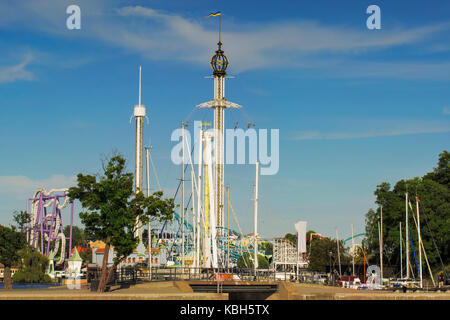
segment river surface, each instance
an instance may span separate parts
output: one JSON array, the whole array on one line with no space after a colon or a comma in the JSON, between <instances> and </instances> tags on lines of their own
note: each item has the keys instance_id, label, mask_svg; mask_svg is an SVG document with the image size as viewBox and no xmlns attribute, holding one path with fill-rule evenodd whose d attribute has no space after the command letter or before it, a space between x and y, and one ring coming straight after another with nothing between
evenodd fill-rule
<instances>
[{"instance_id":1,"label":"river surface","mask_svg":"<svg viewBox=\"0 0 450 320\"><path fill-rule=\"evenodd\" d=\"M46 288L59 286L58 284L50 283L52 284L44 283L37 283L33 284L27 283L12 283L13 289L46 289ZM4 285L1 281L0 283L0 289L4 289Z\"/></svg>"}]
</instances>

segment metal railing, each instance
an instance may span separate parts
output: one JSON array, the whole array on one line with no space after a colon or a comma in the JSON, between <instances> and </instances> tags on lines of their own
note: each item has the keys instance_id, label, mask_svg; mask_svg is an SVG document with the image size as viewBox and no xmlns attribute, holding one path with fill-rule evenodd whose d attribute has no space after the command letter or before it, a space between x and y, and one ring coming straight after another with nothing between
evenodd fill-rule
<instances>
[{"instance_id":1,"label":"metal railing","mask_svg":"<svg viewBox=\"0 0 450 320\"><path fill-rule=\"evenodd\" d=\"M234 268L218 268L164 267L152 267L151 274L151 281L177 281L181 280L196 281L257 281L275 282L276 281L288 281L305 283L328 284L332 282L322 273L302 270L297 273L284 271L277 271L270 269ZM149 270L145 268L136 268L130 267L115 270L109 285L128 284L133 284L144 281L149 281ZM101 268L88 269L87 280L89 282L100 280Z\"/></svg>"}]
</instances>

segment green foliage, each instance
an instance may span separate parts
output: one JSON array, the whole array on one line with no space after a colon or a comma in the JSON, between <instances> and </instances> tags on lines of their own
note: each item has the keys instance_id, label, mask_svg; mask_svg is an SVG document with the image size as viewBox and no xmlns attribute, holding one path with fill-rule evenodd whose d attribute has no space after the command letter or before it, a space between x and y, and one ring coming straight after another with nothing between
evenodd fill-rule
<instances>
[{"instance_id":1,"label":"green foliage","mask_svg":"<svg viewBox=\"0 0 450 320\"><path fill-rule=\"evenodd\" d=\"M424 176L424 178L433 180L434 181L445 186L450 187L450 152L449 152L445 150L439 155L438 166L431 172Z\"/></svg>"},{"instance_id":2,"label":"green foliage","mask_svg":"<svg viewBox=\"0 0 450 320\"><path fill-rule=\"evenodd\" d=\"M310 231L307 231L306 236L307 240L310 236L317 233L313 230L309 230Z\"/></svg>"},{"instance_id":3,"label":"green foliage","mask_svg":"<svg viewBox=\"0 0 450 320\"><path fill-rule=\"evenodd\" d=\"M22 233L25 234L27 229L27 225L30 221L30 217L28 213L25 211L14 211L13 216L13 218L14 224L10 227L14 230L18 229L17 230Z\"/></svg>"},{"instance_id":4,"label":"green foliage","mask_svg":"<svg viewBox=\"0 0 450 320\"><path fill-rule=\"evenodd\" d=\"M48 266L49 261L47 257L43 255L36 250L27 246L27 247L19 251L20 261L19 271L14 274L13 279L14 282L31 283L46 283L51 282L51 279L46 273Z\"/></svg>"},{"instance_id":5,"label":"green foliage","mask_svg":"<svg viewBox=\"0 0 450 320\"><path fill-rule=\"evenodd\" d=\"M246 252L239 257L237 264L237 268L253 268L254 266L253 261L254 255L250 253ZM269 268L269 263L267 259L262 255L258 254L257 259L258 257L258 269L265 269Z\"/></svg>"},{"instance_id":6,"label":"green foliage","mask_svg":"<svg viewBox=\"0 0 450 320\"><path fill-rule=\"evenodd\" d=\"M450 153L444 150L440 155L437 168L432 172L427 174L423 178L416 177L412 179L398 181L392 189L390 184L385 182L378 185L374 193L376 197L376 203L380 206L375 210L370 208L366 215L366 232L367 252L371 253L374 258L374 262L378 262L379 252L378 225L381 214L381 205L383 209L383 262L389 265L400 265L399 223L402 222L403 251L405 248L405 193L408 192L413 211L408 207L409 217L409 227L416 251L418 250L417 231L414 221L417 216L416 197L419 197L420 220L422 240L432 269L441 268L437 250L433 244L426 222L428 223L444 264L448 264L450 257L450 183ZM411 255L410 261L414 263Z\"/></svg>"},{"instance_id":7,"label":"green foliage","mask_svg":"<svg viewBox=\"0 0 450 320\"><path fill-rule=\"evenodd\" d=\"M85 247L85 250L82 250L79 254L82 259L84 264L93 262L92 261L92 249L89 247Z\"/></svg>"},{"instance_id":8,"label":"green foliage","mask_svg":"<svg viewBox=\"0 0 450 320\"><path fill-rule=\"evenodd\" d=\"M10 267L18 263L20 258L18 252L21 249L25 246L26 242L24 234L2 225L0 225L0 263L8 267Z\"/></svg>"},{"instance_id":9,"label":"green foliage","mask_svg":"<svg viewBox=\"0 0 450 320\"><path fill-rule=\"evenodd\" d=\"M262 244L264 249L264 254L267 255L273 255L273 244L270 242L265 242Z\"/></svg>"},{"instance_id":10,"label":"green foliage","mask_svg":"<svg viewBox=\"0 0 450 320\"><path fill-rule=\"evenodd\" d=\"M295 234L287 233L284 238L290 241L293 245L297 245L297 236Z\"/></svg>"},{"instance_id":11,"label":"green foliage","mask_svg":"<svg viewBox=\"0 0 450 320\"><path fill-rule=\"evenodd\" d=\"M337 244L336 240L332 240L325 238L312 237L311 239L307 241L307 246L309 253L308 257L309 261L308 269L312 271L318 271L323 272L327 269L325 268L330 265L330 257L331 259L331 264L337 271L339 267L338 264L339 261L337 251ZM339 248L340 260L341 264L345 264L349 263L350 259L343 254L344 248L343 241L339 241Z\"/></svg>"},{"instance_id":12,"label":"green foliage","mask_svg":"<svg viewBox=\"0 0 450 320\"><path fill-rule=\"evenodd\" d=\"M138 237L134 236L137 219L146 224L150 215L154 219L171 219L174 206L173 199L162 199L163 194L160 190L149 197L145 197L142 192L134 193L133 188L133 173L124 173L126 162L122 155L115 155L103 166L104 174L100 177L89 175L78 174L77 179L78 185L69 189L69 197L73 200L78 199L86 211L80 213L80 217L87 233L96 239L101 240L114 247L116 254L114 262L116 265L125 257L131 254L138 244Z\"/></svg>"},{"instance_id":13,"label":"green foliage","mask_svg":"<svg viewBox=\"0 0 450 320\"><path fill-rule=\"evenodd\" d=\"M77 226L72 226L72 248L76 246L82 246L86 245L87 240L87 236L84 231L84 229ZM66 227L65 225L63 232L66 237L69 238L70 234L70 227L68 224ZM67 246L69 245L67 240Z\"/></svg>"}]
</instances>

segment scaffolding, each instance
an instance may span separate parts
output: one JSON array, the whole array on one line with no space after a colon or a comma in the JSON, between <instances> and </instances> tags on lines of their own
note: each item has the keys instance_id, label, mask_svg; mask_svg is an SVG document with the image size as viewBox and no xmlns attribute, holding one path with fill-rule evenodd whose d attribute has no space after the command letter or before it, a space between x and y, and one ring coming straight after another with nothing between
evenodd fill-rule
<instances>
[{"instance_id":1,"label":"scaffolding","mask_svg":"<svg viewBox=\"0 0 450 320\"><path fill-rule=\"evenodd\" d=\"M303 255L298 252L296 245L289 240L282 238L274 238L273 255L273 265L274 271L289 272L297 273L298 269L302 268L306 268L308 266L308 262Z\"/></svg>"}]
</instances>

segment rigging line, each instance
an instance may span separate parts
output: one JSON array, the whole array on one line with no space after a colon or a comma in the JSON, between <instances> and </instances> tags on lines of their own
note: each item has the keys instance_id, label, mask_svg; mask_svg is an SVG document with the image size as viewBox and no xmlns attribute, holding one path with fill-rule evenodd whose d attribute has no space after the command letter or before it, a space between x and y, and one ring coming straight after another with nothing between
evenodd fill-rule
<instances>
[{"instance_id":1,"label":"rigging line","mask_svg":"<svg viewBox=\"0 0 450 320\"><path fill-rule=\"evenodd\" d=\"M412 245L412 249L415 262L417 270L419 274L420 277L420 269L417 261L415 249L412 236L411 232L409 232L410 240Z\"/></svg>"},{"instance_id":2,"label":"rigging line","mask_svg":"<svg viewBox=\"0 0 450 320\"><path fill-rule=\"evenodd\" d=\"M235 212L231 204L231 201L229 201L230 207L232 211L233 215L233 219L234 218L240 232L243 237L244 235L237 219L236 213ZM243 260L247 268L249 267L245 258L243 258ZM245 247L245 249L250 256L250 251L248 247ZM241 240L241 251L242 249L242 238ZM254 248L254 250L257 250L257 248Z\"/></svg>"},{"instance_id":3,"label":"rigging line","mask_svg":"<svg viewBox=\"0 0 450 320\"><path fill-rule=\"evenodd\" d=\"M237 109L241 112L244 117L248 122L252 122L250 117L249 116L243 109L244 108L242 108Z\"/></svg>"},{"instance_id":4,"label":"rigging line","mask_svg":"<svg viewBox=\"0 0 450 320\"><path fill-rule=\"evenodd\" d=\"M185 119L184 122L186 122L190 119L191 115L197 111L199 111L197 110L199 109L194 106L190 113L188 115Z\"/></svg>"},{"instance_id":5,"label":"rigging line","mask_svg":"<svg viewBox=\"0 0 450 320\"><path fill-rule=\"evenodd\" d=\"M424 211L423 206L421 206L422 214L425 218L426 226L427 224L427 229L429 230L430 234L432 240L436 250L438 254L439 259L441 263L442 268L446 278L447 278L447 274L441 257L439 251L439 250L434 239L431 229L429 226L427 216Z\"/></svg>"},{"instance_id":6,"label":"rigging line","mask_svg":"<svg viewBox=\"0 0 450 320\"><path fill-rule=\"evenodd\" d=\"M189 160L187 164L188 166L190 163L191 169L193 172L195 177L195 170L193 164L192 157L192 153L187 155L189 155ZM200 214L203 218L203 222L205 223L206 219L202 204L200 204L202 203L198 204L200 209ZM198 180L194 179L194 189L198 190L197 191L197 196L200 192L200 190L201 186L197 186L197 181ZM194 150L195 148L195 141L191 149ZM189 142L186 140L187 147L189 148Z\"/></svg>"},{"instance_id":7,"label":"rigging line","mask_svg":"<svg viewBox=\"0 0 450 320\"><path fill-rule=\"evenodd\" d=\"M427 254L424 247L422 238L419 239L422 241L417 240L419 243L419 250L422 249L425 257L425 261L426 261L428 267L428 271L430 272L431 279L433 282L434 284L433 275L431 272L430 264L428 263L428 259ZM413 214L414 223L416 227L417 230L418 228L417 221L415 215ZM411 209L412 210L411 202L407 201L409 202L409 206ZM414 253L414 259L415 257L415 251ZM414 244L413 247L414 249ZM412 241L412 238L411 239ZM419 273L420 275L420 272Z\"/></svg>"},{"instance_id":8,"label":"rigging line","mask_svg":"<svg viewBox=\"0 0 450 320\"><path fill-rule=\"evenodd\" d=\"M427 264L430 274L431 279L433 282L434 284L434 281L430 266L428 260L424 245L423 244L423 240L424 239L420 238L421 241L419 243L419 250L422 249L424 254L425 260ZM414 214L413 216L414 221L416 228L417 229L418 229L418 225ZM412 209L411 203L410 206Z\"/></svg>"},{"instance_id":9,"label":"rigging line","mask_svg":"<svg viewBox=\"0 0 450 320\"><path fill-rule=\"evenodd\" d=\"M177 188L175 192L175 194L173 198L175 201L175 199L177 195L182 182L180 178L180 180L178 184ZM161 239L161 235L165 228L167 224L168 220L166 220L163 225L161 229L160 236ZM186 172L188 164L186 164L184 171ZM192 148L191 155L194 151L194 148Z\"/></svg>"},{"instance_id":10,"label":"rigging line","mask_svg":"<svg viewBox=\"0 0 450 320\"><path fill-rule=\"evenodd\" d=\"M175 234L176 237L179 234L181 227L183 223L184 222L180 221L178 229ZM192 192L188 200L187 207L189 207L189 204L192 197ZM169 252L172 252L172 249L174 245L175 241L173 241L171 246ZM185 221L185 226L186 224L186 219ZM181 221L181 216L180 219Z\"/></svg>"},{"instance_id":11,"label":"rigging line","mask_svg":"<svg viewBox=\"0 0 450 320\"><path fill-rule=\"evenodd\" d=\"M149 149L149 156L153 170L158 186L160 191L162 191L162 190L159 180L156 169L152 160L151 153Z\"/></svg>"}]
</instances>

